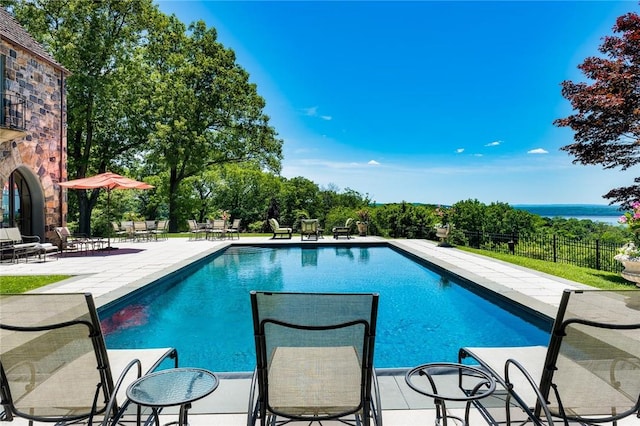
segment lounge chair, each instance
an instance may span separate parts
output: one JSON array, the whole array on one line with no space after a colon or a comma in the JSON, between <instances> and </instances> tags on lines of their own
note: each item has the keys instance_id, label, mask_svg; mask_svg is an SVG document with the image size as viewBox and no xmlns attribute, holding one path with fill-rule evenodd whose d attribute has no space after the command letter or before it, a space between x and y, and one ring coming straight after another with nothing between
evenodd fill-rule
<instances>
[{"instance_id":1,"label":"lounge chair","mask_svg":"<svg viewBox=\"0 0 640 426\"><path fill-rule=\"evenodd\" d=\"M378 298L378 294L336 294L259 292L251 291L251 299L256 349L257 365L252 381L248 413L248 425L253 425L259 421L262 426L276 424L279 419L302 420L309 422L337 419L344 421L351 420L366 426L373 420L375 425L382 425L378 387L373 364Z\"/></svg>"},{"instance_id":2,"label":"lounge chair","mask_svg":"<svg viewBox=\"0 0 640 426\"><path fill-rule=\"evenodd\" d=\"M40 236L26 236L21 234L20 229L14 226L9 228L0 228L2 231L0 234L0 243L2 246L2 251L3 255L10 256L12 261L18 261L22 257L27 261L29 256L36 255L40 256L44 255L45 262L47 254L53 252L57 252L57 248L50 243L40 243Z\"/></svg>"},{"instance_id":3,"label":"lounge chair","mask_svg":"<svg viewBox=\"0 0 640 426\"><path fill-rule=\"evenodd\" d=\"M311 239L318 240L319 234L319 224L317 219L302 219L300 223L300 230L301 240L303 240L305 236L310 240Z\"/></svg>"},{"instance_id":4,"label":"lounge chair","mask_svg":"<svg viewBox=\"0 0 640 426\"><path fill-rule=\"evenodd\" d=\"M115 422L129 405L125 392L127 386L144 372L155 370L165 359L177 368L177 352L174 348L123 350L107 350L105 345L93 299L90 294L76 293L59 294L26 294L0 295L0 397L3 410L0 414L0 421L11 421L15 417L36 421L64 423L83 421L90 425L95 420L105 420L105 424Z\"/></svg>"},{"instance_id":5,"label":"lounge chair","mask_svg":"<svg viewBox=\"0 0 640 426\"><path fill-rule=\"evenodd\" d=\"M460 360L469 359L474 360L493 375L502 389L501 395L506 399L500 414L496 414L485 405L477 405L487 419L504 418L507 424L531 419L536 425L573 422L592 424L613 422L626 417L640 414L640 291L576 290L564 290L548 347L490 348L461 348L459 355ZM516 418L524 414L525 419Z\"/></svg>"},{"instance_id":6,"label":"lounge chair","mask_svg":"<svg viewBox=\"0 0 640 426\"><path fill-rule=\"evenodd\" d=\"M348 218L345 222L344 226L337 226L332 229L334 239L338 239L341 236L346 236L348 240L350 238L351 228L353 224L353 220L352 218Z\"/></svg>"},{"instance_id":7,"label":"lounge chair","mask_svg":"<svg viewBox=\"0 0 640 426\"><path fill-rule=\"evenodd\" d=\"M277 220L274 218L270 218L268 221L271 228L273 232L273 236L272 239L281 238L291 239L292 235L292 228L288 227L281 227Z\"/></svg>"}]
</instances>

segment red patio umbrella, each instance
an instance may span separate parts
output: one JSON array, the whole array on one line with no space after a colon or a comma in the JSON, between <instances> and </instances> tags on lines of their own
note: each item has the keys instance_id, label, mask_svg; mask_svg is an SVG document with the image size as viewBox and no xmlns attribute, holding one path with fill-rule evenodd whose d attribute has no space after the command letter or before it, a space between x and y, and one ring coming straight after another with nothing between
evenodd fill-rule
<instances>
[{"instance_id":1,"label":"red patio umbrella","mask_svg":"<svg viewBox=\"0 0 640 426\"><path fill-rule=\"evenodd\" d=\"M153 186L143 182L128 178L112 172L107 172L90 177L78 179L59 183L60 186L72 189L90 189L107 188L107 217L109 217L110 201L110 191L113 189L138 189L142 190L155 188ZM111 249L110 242L110 233L108 236L108 249Z\"/></svg>"}]
</instances>

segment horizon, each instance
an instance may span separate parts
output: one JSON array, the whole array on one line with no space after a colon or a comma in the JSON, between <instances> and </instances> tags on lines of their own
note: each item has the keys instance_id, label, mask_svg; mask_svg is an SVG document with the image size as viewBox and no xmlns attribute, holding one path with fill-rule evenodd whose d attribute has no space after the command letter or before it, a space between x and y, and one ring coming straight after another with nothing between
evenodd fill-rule
<instances>
[{"instance_id":1,"label":"horizon","mask_svg":"<svg viewBox=\"0 0 640 426\"><path fill-rule=\"evenodd\" d=\"M282 177L303 176L324 188L353 189L381 204L405 202L448 205L466 199L513 204L609 204L601 195L616 187L633 185L633 171L604 170L600 167L572 164L573 158L559 148L573 142L573 131L553 126L553 120L571 114L570 102L560 96L562 80L585 81L577 67L587 56L597 56L602 37L609 35L617 17L638 10L638 4L624 1L600 2L276 2L235 2L155 0L162 12L175 15L187 25L201 19L217 30L219 42L236 53L237 63L246 70L266 104L265 110L283 143Z\"/></svg>"}]
</instances>

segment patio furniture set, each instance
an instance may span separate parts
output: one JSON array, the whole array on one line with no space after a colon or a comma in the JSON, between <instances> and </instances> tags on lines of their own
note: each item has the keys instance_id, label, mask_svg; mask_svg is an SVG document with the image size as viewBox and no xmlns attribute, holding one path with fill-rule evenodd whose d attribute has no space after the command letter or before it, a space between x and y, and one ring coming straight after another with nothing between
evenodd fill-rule
<instances>
[{"instance_id":1,"label":"patio furniture set","mask_svg":"<svg viewBox=\"0 0 640 426\"><path fill-rule=\"evenodd\" d=\"M299 232L302 240L306 239L309 240L318 240L319 238L323 238L324 230L321 226L318 219L301 219ZM272 239L276 239L280 238L285 239L291 239L294 230L288 226L283 226L274 218L270 218L268 221L273 233ZM338 239L341 237L351 238L351 231L353 223L353 218L348 218L344 225L333 227L332 231L334 239Z\"/></svg>"},{"instance_id":2,"label":"patio furniture set","mask_svg":"<svg viewBox=\"0 0 640 426\"><path fill-rule=\"evenodd\" d=\"M195 220L188 220L189 230L190 235L189 239L209 239L213 240L234 239L234 234L239 240L240 234L241 219L235 219L230 224L227 220L221 219L213 219L203 223L199 223Z\"/></svg>"},{"instance_id":3,"label":"patio furniture set","mask_svg":"<svg viewBox=\"0 0 640 426\"><path fill-rule=\"evenodd\" d=\"M427 363L406 371L405 380L410 389L435 401L437 425L446 426L450 420L468 426L472 407L490 425L521 425L530 422L536 426L574 423L588 425L614 422L640 413L640 290L565 290L555 319L548 347L490 348L461 348L458 362ZM107 350L91 294L0 294L0 393L3 409L0 420L11 421L14 417L60 423L100 420L105 425L115 425L128 419L144 424L159 423L159 414L164 407L180 406L178 424L184 426L191 403L213 393L221 382L215 373L199 368L179 368L176 349ZM377 293L296 293L251 291L248 298L252 309L256 361L247 408L247 425L277 425L299 420L308 423L339 420L347 424L382 425L380 390L373 362L379 297ZM462 416L454 415L446 406L449 401L463 402ZM172 360L173 367L154 372L161 364Z\"/></svg>"},{"instance_id":4,"label":"patio furniture set","mask_svg":"<svg viewBox=\"0 0 640 426\"><path fill-rule=\"evenodd\" d=\"M113 231L116 238L118 238L122 241L151 241L166 240L168 237L168 220L143 220L141 221L132 221L112 222Z\"/></svg>"}]
</instances>

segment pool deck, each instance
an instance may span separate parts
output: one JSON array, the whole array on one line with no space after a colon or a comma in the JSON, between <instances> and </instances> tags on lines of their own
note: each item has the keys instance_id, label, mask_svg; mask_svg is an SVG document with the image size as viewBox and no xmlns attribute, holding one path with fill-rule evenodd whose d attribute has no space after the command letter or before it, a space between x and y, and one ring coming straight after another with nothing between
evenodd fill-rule
<instances>
[{"instance_id":1,"label":"pool deck","mask_svg":"<svg viewBox=\"0 0 640 426\"><path fill-rule=\"evenodd\" d=\"M84 255L75 254L39 261L0 264L0 283L3 275L35 275L56 274L75 275L71 279L41 288L38 292L54 293L69 292L91 292L100 307L155 280L232 244L301 244L300 239L295 236L290 240L274 240L264 237L244 237L239 240L192 240L177 238L154 242L111 242L119 249ZM585 287L580 284L502 262L479 256L453 248L437 246L434 242L423 240L386 240L375 237L357 237L349 240L326 237L316 243L321 245L330 244L388 243L417 257L423 259L460 277L488 288L500 295L532 308L546 316L553 318L564 289ZM249 380L245 378L231 378L222 373L220 387L210 396L194 403L189 416L190 426L211 425L232 426L246 424ZM402 376L389 373L380 376L384 426L406 426L430 424L436 419L431 399L417 395L407 387ZM625 419L620 425L631 424L638 419ZM175 421L172 411L167 410L164 415ZM471 418L470 424L483 424L484 421ZM17 420L13 424L21 425L27 421ZM315 244L305 240L303 244ZM327 426L334 422L322 422Z\"/></svg>"}]
</instances>

